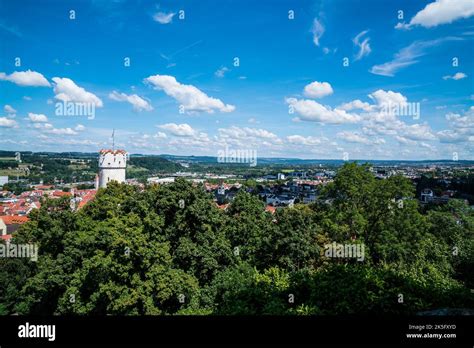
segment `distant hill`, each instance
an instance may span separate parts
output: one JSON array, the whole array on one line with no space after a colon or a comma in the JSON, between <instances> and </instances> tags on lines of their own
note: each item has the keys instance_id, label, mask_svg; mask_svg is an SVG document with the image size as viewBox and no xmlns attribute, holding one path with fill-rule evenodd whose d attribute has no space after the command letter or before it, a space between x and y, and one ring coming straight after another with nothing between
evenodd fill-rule
<instances>
[{"instance_id":1,"label":"distant hill","mask_svg":"<svg viewBox=\"0 0 474 348\"><path fill-rule=\"evenodd\" d=\"M218 164L217 157L209 156L191 156L163 154L157 155L141 154L131 154L129 163L138 167L142 167L152 171L158 169L158 167L166 171L178 170L182 169L180 162L195 164ZM368 163L379 166L423 166L435 164L442 165L458 166L463 165L474 165L474 161L470 160L463 160L453 161L448 159L434 160L380 160L350 159L350 161L357 161L361 163ZM345 162L341 159L313 159L257 157L257 165L316 165L320 164L326 166L340 166ZM42 152L20 151L22 157L47 157L51 159L58 158L64 159L69 158L93 159L98 158L98 152L91 153L81 152ZM15 151L0 151L0 157L15 157Z\"/></svg>"}]
</instances>

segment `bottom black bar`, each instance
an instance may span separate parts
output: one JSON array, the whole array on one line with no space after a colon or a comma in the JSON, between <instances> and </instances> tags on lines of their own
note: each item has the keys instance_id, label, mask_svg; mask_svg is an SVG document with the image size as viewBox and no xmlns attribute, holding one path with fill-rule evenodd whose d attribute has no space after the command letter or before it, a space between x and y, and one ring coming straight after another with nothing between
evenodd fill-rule
<instances>
[{"instance_id":1,"label":"bottom black bar","mask_svg":"<svg viewBox=\"0 0 474 348\"><path fill-rule=\"evenodd\" d=\"M426 316L389 318L383 317L297 317L293 316L277 317L268 316L254 317L227 317L205 316L199 317L181 316L159 317L39 317L6 316L0 318L0 346L31 344L115 344L137 345L142 344L188 344L192 345L207 344L229 345L234 344L283 344L292 346L298 344L405 344L417 346L424 345L459 345L472 347L474 340L474 317Z\"/></svg>"}]
</instances>

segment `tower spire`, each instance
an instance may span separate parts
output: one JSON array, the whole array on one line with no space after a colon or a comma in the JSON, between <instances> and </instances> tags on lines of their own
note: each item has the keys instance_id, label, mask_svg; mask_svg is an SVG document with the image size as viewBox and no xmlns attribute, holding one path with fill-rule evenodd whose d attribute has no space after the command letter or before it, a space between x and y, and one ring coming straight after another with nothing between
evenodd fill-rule
<instances>
[{"instance_id":1,"label":"tower spire","mask_svg":"<svg viewBox=\"0 0 474 348\"><path fill-rule=\"evenodd\" d=\"M115 151L115 138L114 137L115 129L113 129L112 137L113 147L113 151Z\"/></svg>"}]
</instances>

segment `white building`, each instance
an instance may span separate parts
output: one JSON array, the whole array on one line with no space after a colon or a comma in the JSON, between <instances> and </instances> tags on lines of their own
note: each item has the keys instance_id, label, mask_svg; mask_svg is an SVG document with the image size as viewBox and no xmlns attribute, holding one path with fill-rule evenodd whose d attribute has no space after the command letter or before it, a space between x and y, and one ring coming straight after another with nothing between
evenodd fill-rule
<instances>
[{"instance_id":1,"label":"white building","mask_svg":"<svg viewBox=\"0 0 474 348\"><path fill-rule=\"evenodd\" d=\"M175 178L173 177L157 178L159 177L151 177L153 178L149 178L146 180L150 183L159 184L166 184L175 182Z\"/></svg>"},{"instance_id":2,"label":"white building","mask_svg":"<svg viewBox=\"0 0 474 348\"><path fill-rule=\"evenodd\" d=\"M8 183L8 176L0 176L0 187Z\"/></svg>"},{"instance_id":3,"label":"white building","mask_svg":"<svg viewBox=\"0 0 474 348\"><path fill-rule=\"evenodd\" d=\"M126 178L126 168L127 154L125 150L118 150L104 149L99 152L99 177L98 188L105 188L110 181L116 181L119 183L124 183Z\"/></svg>"},{"instance_id":4,"label":"white building","mask_svg":"<svg viewBox=\"0 0 474 348\"><path fill-rule=\"evenodd\" d=\"M424 189L421 194L421 202L425 203L429 203L429 202L433 201L434 195L432 190L430 189Z\"/></svg>"}]
</instances>

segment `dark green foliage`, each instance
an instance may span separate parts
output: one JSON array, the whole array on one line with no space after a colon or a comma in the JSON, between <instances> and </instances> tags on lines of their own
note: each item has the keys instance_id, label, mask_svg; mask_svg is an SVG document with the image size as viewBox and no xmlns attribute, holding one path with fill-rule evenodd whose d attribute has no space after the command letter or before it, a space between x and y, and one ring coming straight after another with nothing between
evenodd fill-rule
<instances>
[{"instance_id":1,"label":"dark green foliage","mask_svg":"<svg viewBox=\"0 0 474 348\"><path fill-rule=\"evenodd\" d=\"M134 186L113 183L99 191L95 199L78 212L71 212L67 198L45 201L40 210L30 213L31 221L22 226L14 236L14 243L36 243L39 247L38 263L23 259L0 259L0 314L60 314L135 315L204 314L239 315L405 314L445 307L474 308L473 287L474 261L474 212L462 201L457 201L422 212L414 196L414 188L408 180L397 176L384 180L376 180L367 165L347 164L339 170L335 181L324 189L320 200L311 206L297 205L293 208L280 209L274 214L265 211L263 202L255 195L240 191L226 211L219 209L202 187L180 180L170 185L150 186L142 190ZM365 245L364 259L330 258L325 255L325 246L331 242Z\"/></svg>"}]
</instances>

